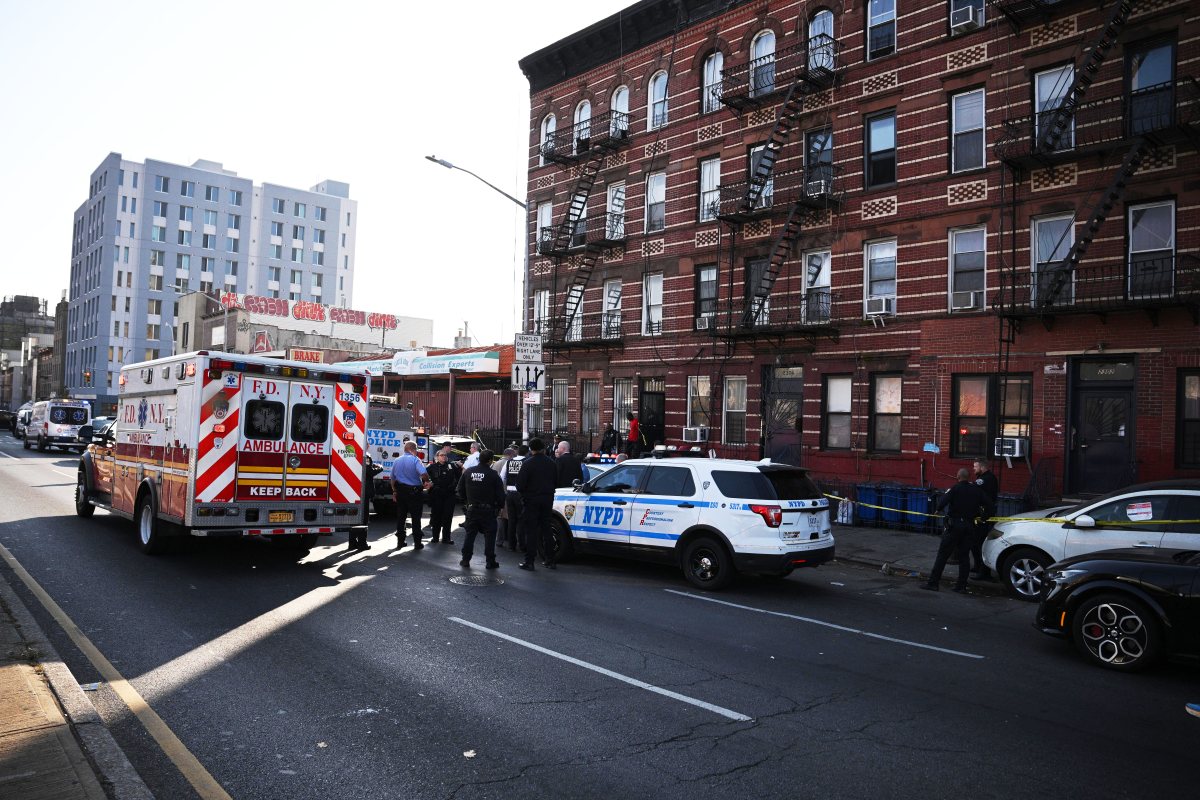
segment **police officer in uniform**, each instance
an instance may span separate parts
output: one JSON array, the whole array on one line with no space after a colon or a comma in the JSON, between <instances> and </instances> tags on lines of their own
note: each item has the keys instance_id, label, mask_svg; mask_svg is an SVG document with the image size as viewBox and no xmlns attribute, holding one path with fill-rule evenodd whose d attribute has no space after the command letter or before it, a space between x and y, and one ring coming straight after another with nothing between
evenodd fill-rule
<instances>
[{"instance_id":1,"label":"police officer in uniform","mask_svg":"<svg viewBox=\"0 0 1200 800\"><path fill-rule=\"evenodd\" d=\"M455 494L461 475L461 469L458 464L449 461L445 451L439 451L435 457L435 463L428 467L428 474L432 483L428 491L431 521L431 543L436 543L443 538L446 544L453 545L451 531L455 502Z\"/></svg>"},{"instance_id":2,"label":"police officer in uniform","mask_svg":"<svg viewBox=\"0 0 1200 800\"><path fill-rule=\"evenodd\" d=\"M992 504L980 487L970 481L970 472L962 467L957 474L958 482L940 498L937 507L938 512L945 510L946 524L928 582L920 585L923 589L937 591L944 568L952 552L959 558L958 577L953 591L961 593L966 592L970 560L970 547L978 519L990 517L993 512Z\"/></svg>"},{"instance_id":3,"label":"police officer in uniform","mask_svg":"<svg viewBox=\"0 0 1200 800\"><path fill-rule=\"evenodd\" d=\"M476 537L481 531L484 535L484 550L487 570L500 567L496 560L495 545L497 526L497 515L505 502L505 488L498 475L490 466L494 455L486 449L480 451L479 464L463 472L457 486L457 496L463 501L466 511L464 526L465 536L460 565L469 569Z\"/></svg>"},{"instance_id":4,"label":"police officer in uniform","mask_svg":"<svg viewBox=\"0 0 1200 800\"><path fill-rule=\"evenodd\" d=\"M990 522L983 521L979 523L974 533L971 545L971 552L973 564L971 575L980 580L987 581L991 580L990 571L982 559L982 544L992 526ZM998 498L998 481L995 475L991 470L989 462L983 458L977 458L974 462L973 466L976 476L974 483L981 488L984 494L995 508Z\"/></svg>"},{"instance_id":5,"label":"police officer in uniform","mask_svg":"<svg viewBox=\"0 0 1200 800\"><path fill-rule=\"evenodd\" d=\"M522 444L518 447L516 455L510 457L501 471L500 476L505 484L506 490L506 509L507 523L503 544L513 551L524 552L525 548L524 531L521 522L523 507L521 496L516 487L516 479L529 452L527 445Z\"/></svg>"},{"instance_id":6,"label":"police officer in uniform","mask_svg":"<svg viewBox=\"0 0 1200 800\"><path fill-rule=\"evenodd\" d=\"M533 572L535 559L540 545L543 553L543 565L550 569L555 569L554 543L550 527L554 492L557 481L557 470L554 461L546 455L544 441L534 437L529 444L531 455L523 461L515 482L516 487L521 496L524 507L521 520L525 538L525 559L518 567Z\"/></svg>"}]
</instances>

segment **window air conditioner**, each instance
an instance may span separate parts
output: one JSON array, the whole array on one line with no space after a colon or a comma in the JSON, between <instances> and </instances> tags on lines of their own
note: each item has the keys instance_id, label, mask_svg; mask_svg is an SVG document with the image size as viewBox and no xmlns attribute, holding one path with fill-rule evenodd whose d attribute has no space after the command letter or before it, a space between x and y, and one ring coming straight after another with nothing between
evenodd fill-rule
<instances>
[{"instance_id":1,"label":"window air conditioner","mask_svg":"<svg viewBox=\"0 0 1200 800\"><path fill-rule=\"evenodd\" d=\"M865 313L867 317L889 315L894 314L894 302L895 298L891 296L882 296L880 297L871 297L866 300L866 309Z\"/></svg>"},{"instance_id":2,"label":"window air conditioner","mask_svg":"<svg viewBox=\"0 0 1200 800\"><path fill-rule=\"evenodd\" d=\"M968 310L980 308L980 293L975 291L960 291L951 293L951 306L952 310Z\"/></svg>"},{"instance_id":3,"label":"window air conditioner","mask_svg":"<svg viewBox=\"0 0 1200 800\"><path fill-rule=\"evenodd\" d=\"M961 32L973 29L979 27L980 22L978 17L976 7L969 5L951 10L950 21L950 25L953 32Z\"/></svg>"},{"instance_id":4,"label":"window air conditioner","mask_svg":"<svg viewBox=\"0 0 1200 800\"><path fill-rule=\"evenodd\" d=\"M706 427L683 427L683 440L686 442L707 442L709 429Z\"/></svg>"},{"instance_id":5,"label":"window air conditioner","mask_svg":"<svg viewBox=\"0 0 1200 800\"><path fill-rule=\"evenodd\" d=\"M707 330L710 328L711 320L710 316L701 316L696 318L695 325L696 330Z\"/></svg>"},{"instance_id":6,"label":"window air conditioner","mask_svg":"<svg viewBox=\"0 0 1200 800\"><path fill-rule=\"evenodd\" d=\"M1004 437L994 439L994 456L1011 457L1022 457L1026 455L1026 439L1023 437Z\"/></svg>"},{"instance_id":7,"label":"window air conditioner","mask_svg":"<svg viewBox=\"0 0 1200 800\"><path fill-rule=\"evenodd\" d=\"M818 179L816 180L810 180L806 183L805 190L808 197L820 197L829 195L831 192L831 181L827 179Z\"/></svg>"}]
</instances>

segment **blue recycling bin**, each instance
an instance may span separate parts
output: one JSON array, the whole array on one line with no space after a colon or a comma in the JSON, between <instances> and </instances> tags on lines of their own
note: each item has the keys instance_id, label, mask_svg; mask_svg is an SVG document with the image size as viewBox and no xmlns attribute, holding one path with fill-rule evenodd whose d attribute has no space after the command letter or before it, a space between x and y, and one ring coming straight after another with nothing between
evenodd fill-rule
<instances>
[{"instance_id":1,"label":"blue recycling bin","mask_svg":"<svg viewBox=\"0 0 1200 800\"><path fill-rule=\"evenodd\" d=\"M996 516L1001 517L1012 516L1026 511L1024 499L1021 495L1011 494L1000 494L997 499Z\"/></svg>"},{"instance_id":2,"label":"blue recycling bin","mask_svg":"<svg viewBox=\"0 0 1200 800\"><path fill-rule=\"evenodd\" d=\"M856 489L856 498L855 511L859 525L874 526L878 524L880 517L877 509L863 504L879 505L879 494L875 485L871 484L857 484Z\"/></svg>"},{"instance_id":3,"label":"blue recycling bin","mask_svg":"<svg viewBox=\"0 0 1200 800\"><path fill-rule=\"evenodd\" d=\"M933 502L928 489L921 487L909 487L906 491L906 509L911 512L917 512L908 514L905 526L907 530L922 532L929 529L932 518L928 514L932 513Z\"/></svg>"},{"instance_id":4,"label":"blue recycling bin","mask_svg":"<svg viewBox=\"0 0 1200 800\"><path fill-rule=\"evenodd\" d=\"M880 487L880 505L885 507L880 510L882 522L884 526L898 529L903 527L908 515L904 513L906 507L905 490L903 486L889 484Z\"/></svg>"}]
</instances>

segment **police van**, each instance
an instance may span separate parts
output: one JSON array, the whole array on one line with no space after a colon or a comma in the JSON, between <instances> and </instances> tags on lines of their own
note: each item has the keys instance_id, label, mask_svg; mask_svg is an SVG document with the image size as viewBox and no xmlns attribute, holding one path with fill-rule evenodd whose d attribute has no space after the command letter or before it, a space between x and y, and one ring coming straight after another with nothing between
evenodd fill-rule
<instances>
[{"instance_id":1,"label":"police van","mask_svg":"<svg viewBox=\"0 0 1200 800\"><path fill-rule=\"evenodd\" d=\"M828 501L804 469L764 460L758 462L706 458L630 459L575 487L556 490L552 523L559 561L579 552L602 553L679 565L688 581L700 589L715 590L726 586L738 572L785 577L798 567L816 566L835 557Z\"/></svg>"}]
</instances>

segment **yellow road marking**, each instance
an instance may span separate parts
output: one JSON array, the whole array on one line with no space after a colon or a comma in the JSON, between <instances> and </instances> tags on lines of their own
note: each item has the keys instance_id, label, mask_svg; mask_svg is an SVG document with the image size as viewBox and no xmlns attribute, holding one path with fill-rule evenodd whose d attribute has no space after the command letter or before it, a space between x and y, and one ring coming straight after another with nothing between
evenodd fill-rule
<instances>
[{"instance_id":1,"label":"yellow road marking","mask_svg":"<svg viewBox=\"0 0 1200 800\"><path fill-rule=\"evenodd\" d=\"M80 649L109 685L141 723L166 755L203 800L233 800L230 796L135 689L76 625L63 610L15 558L7 548L0 544L0 555L61 627L75 645Z\"/></svg>"}]
</instances>

